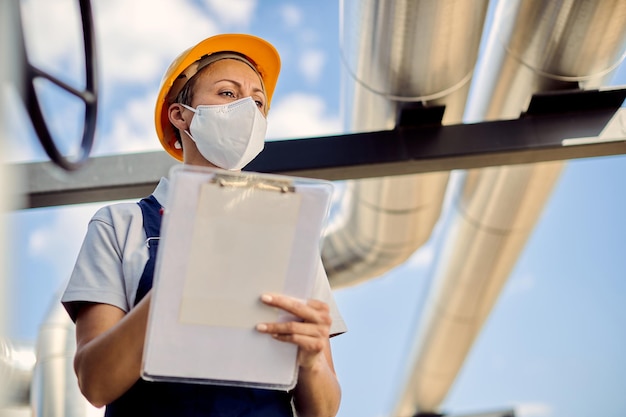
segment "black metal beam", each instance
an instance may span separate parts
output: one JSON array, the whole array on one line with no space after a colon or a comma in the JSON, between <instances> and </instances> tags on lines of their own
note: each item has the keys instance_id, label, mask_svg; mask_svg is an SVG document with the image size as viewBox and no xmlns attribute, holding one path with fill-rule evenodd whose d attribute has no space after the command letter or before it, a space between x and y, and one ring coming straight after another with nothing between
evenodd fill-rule
<instances>
[{"instance_id":1,"label":"black metal beam","mask_svg":"<svg viewBox=\"0 0 626 417\"><path fill-rule=\"evenodd\" d=\"M436 117L426 117L427 125L411 123L407 126L389 131L368 132L334 136L269 142L263 152L245 170L274 173L332 180L340 180L476 168L612 155L626 154L626 134L623 130L614 138L598 137L611 119L616 115L622 119L611 122L626 127L626 109L619 109L626 96L626 88L602 91L585 91L551 93L535 96L527 112L518 119L447 126L436 125ZM176 162L162 151L146 153L93 158L80 172L65 173L49 162L25 164L17 167L26 172L26 207L38 207L142 197L148 194L162 176L166 176L169 170Z\"/></svg>"},{"instance_id":2,"label":"black metal beam","mask_svg":"<svg viewBox=\"0 0 626 417\"><path fill-rule=\"evenodd\" d=\"M603 91L582 91L536 95L531 102L528 112L518 119L446 126L413 126L386 131L369 132L327 137L284 141L268 143L264 152L246 168L253 171L279 173L336 180L465 169L621 154L626 153L626 142L620 141L589 143L572 146L564 140L598 136L626 98L626 88Z\"/></svg>"},{"instance_id":3,"label":"black metal beam","mask_svg":"<svg viewBox=\"0 0 626 417\"><path fill-rule=\"evenodd\" d=\"M25 179L22 185L26 195L24 203L26 208L31 208L127 199L146 196L151 193L161 177L167 176L171 167L178 163L165 152L147 152L141 153L97 157L89 159L80 171L65 171L50 161L24 164L16 166L18 176Z\"/></svg>"}]
</instances>

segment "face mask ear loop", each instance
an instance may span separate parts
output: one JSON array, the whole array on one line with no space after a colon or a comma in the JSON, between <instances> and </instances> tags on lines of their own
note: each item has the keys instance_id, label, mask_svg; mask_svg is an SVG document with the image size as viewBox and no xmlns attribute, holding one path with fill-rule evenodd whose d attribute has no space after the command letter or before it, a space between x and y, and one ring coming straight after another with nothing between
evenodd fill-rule
<instances>
[{"instance_id":1,"label":"face mask ear loop","mask_svg":"<svg viewBox=\"0 0 626 417\"><path fill-rule=\"evenodd\" d=\"M193 112L194 114L197 113L197 110L183 103L177 103L179 104L185 108ZM192 141L196 142L195 140L188 130L184 129L186 130L183 130L189 137ZM182 142L181 144L181 150L182 148Z\"/></svg>"},{"instance_id":2,"label":"face mask ear loop","mask_svg":"<svg viewBox=\"0 0 626 417\"><path fill-rule=\"evenodd\" d=\"M189 138L194 142L196 142L196 141L193 137L188 130L187 131L185 128L184 133L186 133ZM182 146L181 147L182 149Z\"/></svg>"},{"instance_id":3,"label":"face mask ear loop","mask_svg":"<svg viewBox=\"0 0 626 417\"><path fill-rule=\"evenodd\" d=\"M177 103L179 104L185 108L193 112L193 113L197 113L197 110L183 103Z\"/></svg>"}]
</instances>

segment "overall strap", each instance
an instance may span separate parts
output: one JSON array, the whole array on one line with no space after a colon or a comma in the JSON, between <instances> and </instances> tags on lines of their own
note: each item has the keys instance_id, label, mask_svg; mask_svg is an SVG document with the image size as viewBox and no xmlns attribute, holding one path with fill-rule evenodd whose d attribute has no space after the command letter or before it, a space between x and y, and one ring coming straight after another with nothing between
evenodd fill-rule
<instances>
[{"instance_id":1,"label":"overall strap","mask_svg":"<svg viewBox=\"0 0 626 417\"><path fill-rule=\"evenodd\" d=\"M149 252L149 257L139 282L138 288L135 297L135 306L139 303L152 287L153 282L153 278L156 261L161 224L162 214L162 208L154 196L152 195L143 199L138 202L142 212L143 220L143 227L146 237L146 242Z\"/></svg>"}]
</instances>

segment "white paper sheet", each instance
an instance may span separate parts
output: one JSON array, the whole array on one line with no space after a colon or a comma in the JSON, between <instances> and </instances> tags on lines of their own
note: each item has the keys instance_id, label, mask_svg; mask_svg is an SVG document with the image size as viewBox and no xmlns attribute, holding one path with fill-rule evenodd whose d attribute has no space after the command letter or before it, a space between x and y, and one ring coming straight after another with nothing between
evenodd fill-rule
<instances>
[{"instance_id":1,"label":"white paper sheet","mask_svg":"<svg viewBox=\"0 0 626 417\"><path fill-rule=\"evenodd\" d=\"M301 198L299 194L264 191L252 188L247 190L204 184L200 190L188 268L184 286L180 317L181 323L234 327L253 328L257 323L278 321L279 315L278 311L260 302L259 295L268 292L282 293L292 249Z\"/></svg>"}]
</instances>

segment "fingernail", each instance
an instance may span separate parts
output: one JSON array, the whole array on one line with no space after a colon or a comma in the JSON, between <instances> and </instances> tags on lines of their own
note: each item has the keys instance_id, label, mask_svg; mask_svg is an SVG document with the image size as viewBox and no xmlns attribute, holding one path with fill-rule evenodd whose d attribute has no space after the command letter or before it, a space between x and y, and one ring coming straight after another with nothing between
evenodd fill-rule
<instances>
[{"instance_id":1,"label":"fingernail","mask_svg":"<svg viewBox=\"0 0 626 417\"><path fill-rule=\"evenodd\" d=\"M262 332L267 330L267 326L268 325L260 323L262 324L257 324L256 328L258 331L262 331Z\"/></svg>"},{"instance_id":2,"label":"fingernail","mask_svg":"<svg viewBox=\"0 0 626 417\"><path fill-rule=\"evenodd\" d=\"M263 294L261 297L262 301L267 302L271 302L273 300L272 296L271 296L267 294Z\"/></svg>"}]
</instances>

